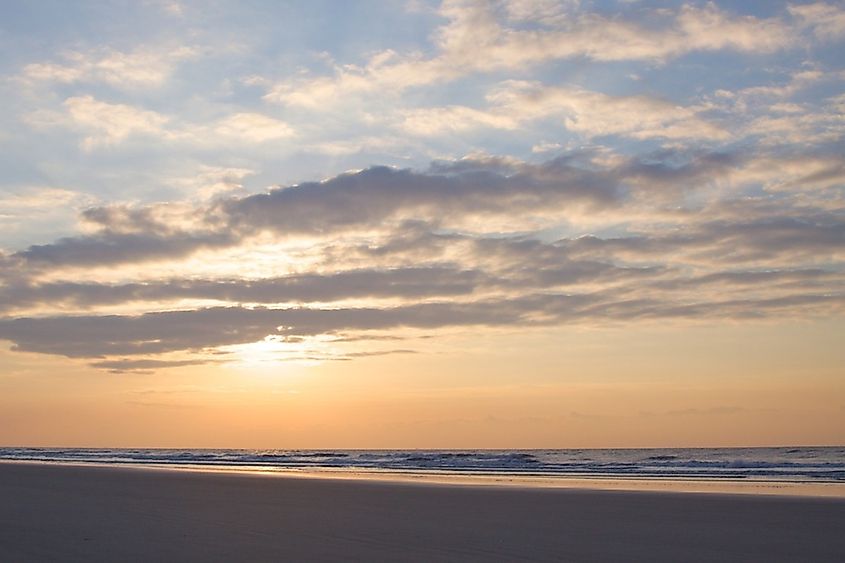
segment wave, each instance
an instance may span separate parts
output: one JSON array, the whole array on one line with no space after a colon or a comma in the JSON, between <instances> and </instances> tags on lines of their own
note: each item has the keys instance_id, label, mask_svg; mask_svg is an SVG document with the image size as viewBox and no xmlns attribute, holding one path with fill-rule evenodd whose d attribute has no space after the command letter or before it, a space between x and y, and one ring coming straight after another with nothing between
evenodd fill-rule
<instances>
[{"instance_id":1,"label":"wave","mask_svg":"<svg viewBox=\"0 0 845 563\"><path fill-rule=\"evenodd\" d=\"M0 459L26 461L153 465L257 467L276 469L336 469L426 472L439 472L588 476L678 478L684 477L805 480L810 481L845 481L845 448L727 448L639 450L630 449L594 450L276 450L141 449L75 448L22 448L0 448Z\"/></svg>"}]
</instances>

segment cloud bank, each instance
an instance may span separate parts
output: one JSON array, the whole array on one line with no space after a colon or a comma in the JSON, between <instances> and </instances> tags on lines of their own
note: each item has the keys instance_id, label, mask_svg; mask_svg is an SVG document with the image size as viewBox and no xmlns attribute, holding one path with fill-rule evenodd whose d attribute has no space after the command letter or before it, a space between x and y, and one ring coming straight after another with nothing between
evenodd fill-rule
<instances>
[{"instance_id":1,"label":"cloud bank","mask_svg":"<svg viewBox=\"0 0 845 563\"><path fill-rule=\"evenodd\" d=\"M663 153L639 159L617 159L605 154L570 154L539 164L489 158L434 163L426 172L376 167L328 179L194 206L101 207L87 210L84 217L97 227L92 234L31 247L4 257L0 338L11 341L16 349L79 358L103 358L95 366L111 369L136 366L155 368L193 364L217 349L275 338L306 338L483 327L504 328L651 321L669 322L841 314L845 300L842 261L845 256L845 214L828 187L794 193L780 189L784 177L775 168L770 189L759 192L760 155ZM172 277L155 274L167 264L185 264L199 253L246 266L269 247L284 255L305 244L285 275ZM155 360L156 354L187 353L193 359ZM712 199L712 183L728 186L727 196ZM83 282L78 274L86 269L101 279ZM818 180L819 173L795 176ZM108 312L130 307L132 314Z\"/></svg>"}]
</instances>

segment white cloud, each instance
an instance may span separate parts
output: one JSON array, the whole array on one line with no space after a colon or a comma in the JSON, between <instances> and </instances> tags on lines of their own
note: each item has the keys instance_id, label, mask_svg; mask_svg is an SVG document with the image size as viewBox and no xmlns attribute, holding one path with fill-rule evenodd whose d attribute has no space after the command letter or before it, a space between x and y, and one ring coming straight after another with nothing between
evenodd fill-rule
<instances>
[{"instance_id":1,"label":"white cloud","mask_svg":"<svg viewBox=\"0 0 845 563\"><path fill-rule=\"evenodd\" d=\"M418 53L400 54L388 49L372 56L365 65L336 65L333 76L308 76L278 83L268 90L265 99L287 105L315 109L345 103L350 97L372 92L400 92L408 88L447 81L472 73L500 70L519 70L545 61L581 57L598 61L649 60L662 61L693 51L730 49L745 52L772 52L792 45L797 39L796 32L780 19L761 19L750 16L732 16L710 3L701 8L687 5L674 12L663 10L652 13L654 25L646 27L635 21L606 17L597 13L575 12L560 16L559 7L542 2L505 4L505 18L488 2L468 2L448 1L443 3L439 13L449 21L434 33L436 55L428 58ZM520 24L530 23L537 27L510 26L508 17Z\"/></svg>"},{"instance_id":2,"label":"white cloud","mask_svg":"<svg viewBox=\"0 0 845 563\"><path fill-rule=\"evenodd\" d=\"M223 194L232 194L242 190L244 178L254 175L255 171L247 168L200 165L193 175L174 178L169 182L180 188L189 199L210 199Z\"/></svg>"},{"instance_id":3,"label":"white cloud","mask_svg":"<svg viewBox=\"0 0 845 563\"><path fill-rule=\"evenodd\" d=\"M483 127L502 129L516 129L519 125L519 119L502 113L478 110L463 106L445 106L447 107L425 108L416 109L405 112L401 127L405 131L417 135L439 135Z\"/></svg>"},{"instance_id":4,"label":"white cloud","mask_svg":"<svg viewBox=\"0 0 845 563\"><path fill-rule=\"evenodd\" d=\"M90 205L95 201L92 197L75 191L62 188L50 187L30 187L10 193L0 193L0 219L7 220L11 218L21 219L31 215L52 211L55 207L70 206L78 208L84 205Z\"/></svg>"},{"instance_id":5,"label":"white cloud","mask_svg":"<svg viewBox=\"0 0 845 563\"><path fill-rule=\"evenodd\" d=\"M780 84L769 84L744 88L735 92L724 90L720 90L715 93L717 97L732 101L738 108L743 111L753 104L762 102L767 103L772 99L788 99L804 89L820 81L841 78L838 73L827 73L814 69L805 69L793 73L787 82Z\"/></svg>"},{"instance_id":6,"label":"white cloud","mask_svg":"<svg viewBox=\"0 0 845 563\"><path fill-rule=\"evenodd\" d=\"M284 122L258 113L241 112L219 120L213 127L214 133L219 136L234 138L250 142L261 142L289 137L294 134L293 128Z\"/></svg>"},{"instance_id":7,"label":"white cloud","mask_svg":"<svg viewBox=\"0 0 845 563\"><path fill-rule=\"evenodd\" d=\"M578 8L580 4L580 0L510 0L503 3L503 8L509 20L520 22L543 22L549 24L554 24L558 23L572 11Z\"/></svg>"},{"instance_id":8,"label":"white cloud","mask_svg":"<svg viewBox=\"0 0 845 563\"><path fill-rule=\"evenodd\" d=\"M247 112L238 112L204 124L190 123L180 123L175 119L160 113L124 104L104 102L88 95L68 98L62 105L64 112L41 110L30 113L24 121L35 127L64 126L81 132L84 136L81 145L83 149L88 150L117 145L134 135L152 136L164 141L185 143L196 146L206 146L236 142L257 144L287 138L295 134L293 128L284 122L259 113Z\"/></svg>"},{"instance_id":9,"label":"white cloud","mask_svg":"<svg viewBox=\"0 0 845 563\"><path fill-rule=\"evenodd\" d=\"M845 116L837 112L819 112L815 113L795 113L775 116L765 115L754 118L744 129L745 134L761 136L763 144L815 144L840 140L845 132Z\"/></svg>"},{"instance_id":10,"label":"white cloud","mask_svg":"<svg viewBox=\"0 0 845 563\"><path fill-rule=\"evenodd\" d=\"M788 46L797 39L796 31L780 19L761 19L751 16L735 16L720 10L714 3L710 2L699 8L688 4L682 7L677 17L677 32L669 35L674 42L670 47L675 54L700 50L714 50L729 49L745 52L764 53L773 52Z\"/></svg>"},{"instance_id":11,"label":"white cloud","mask_svg":"<svg viewBox=\"0 0 845 563\"><path fill-rule=\"evenodd\" d=\"M564 147L560 143L550 142L541 142L531 147L531 152L536 154L539 153L544 153L548 152L557 151Z\"/></svg>"},{"instance_id":12,"label":"white cloud","mask_svg":"<svg viewBox=\"0 0 845 563\"><path fill-rule=\"evenodd\" d=\"M841 6L833 5L823 2L803 5L790 5L788 9L794 15L801 19L804 25L811 29L813 33L821 39L832 40L845 36L845 10Z\"/></svg>"},{"instance_id":13,"label":"white cloud","mask_svg":"<svg viewBox=\"0 0 845 563\"><path fill-rule=\"evenodd\" d=\"M199 52L196 48L183 46L172 48L140 49L130 52L125 52L104 48L86 52L70 51L62 55L63 62L54 62L32 63L24 66L21 77L29 82L59 82L63 83L82 82L103 82L120 89L131 89L143 87L159 87L166 81L180 62L198 56Z\"/></svg>"},{"instance_id":14,"label":"white cloud","mask_svg":"<svg viewBox=\"0 0 845 563\"><path fill-rule=\"evenodd\" d=\"M408 138L389 135L381 135L379 136L363 136L340 140L320 141L301 146L311 152L334 156L346 156L368 151L377 151L393 155L398 158L406 158L402 151L408 147Z\"/></svg>"},{"instance_id":15,"label":"white cloud","mask_svg":"<svg viewBox=\"0 0 845 563\"><path fill-rule=\"evenodd\" d=\"M153 111L145 110L122 104L113 104L100 101L90 96L68 98L63 105L74 127L81 129L86 135L82 143L83 148L89 150L102 146L114 145L126 139L133 134L162 135L170 118Z\"/></svg>"},{"instance_id":16,"label":"white cloud","mask_svg":"<svg viewBox=\"0 0 845 563\"><path fill-rule=\"evenodd\" d=\"M22 237L31 237L31 230L36 229L42 233L49 233L73 231L77 225L79 212L86 207L96 204L98 199L88 194L64 188L49 186L28 186L20 188L8 189L0 193L0 227L4 234L4 245Z\"/></svg>"},{"instance_id":17,"label":"white cloud","mask_svg":"<svg viewBox=\"0 0 845 563\"><path fill-rule=\"evenodd\" d=\"M813 156L809 155L801 155L789 157L753 159L745 166L737 170L732 175L735 182L752 183L762 184L766 189L774 191L797 191L826 189L840 187L845 185L845 162L840 158L824 155Z\"/></svg>"},{"instance_id":18,"label":"white cloud","mask_svg":"<svg viewBox=\"0 0 845 563\"><path fill-rule=\"evenodd\" d=\"M577 88L545 87L541 84L522 81L509 81L501 84L487 96L489 107L484 110L458 106L409 110L405 112L402 127L407 132L419 135L434 135L481 127L504 129L516 129L533 120L557 117L568 130L590 137L606 135L619 135L642 139L652 138L722 140L730 137L728 132L698 116L699 108L681 106L649 96L614 96Z\"/></svg>"}]
</instances>

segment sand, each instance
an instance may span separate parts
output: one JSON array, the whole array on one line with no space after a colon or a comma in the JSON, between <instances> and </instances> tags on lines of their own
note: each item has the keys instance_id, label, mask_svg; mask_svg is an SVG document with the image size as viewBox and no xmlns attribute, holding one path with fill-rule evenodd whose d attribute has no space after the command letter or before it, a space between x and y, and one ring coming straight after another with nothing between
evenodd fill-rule
<instances>
[{"instance_id":1,"label":"sand","mask_svg":"<svg viewBox=\"0 0 845 563\"><path fill-rule=\"evenodd\" d=\"M453 485L365 480L305 478L106 467L90 467L0 463L0 562L61 561L443 561L710 562L845 561L845 499L754 495L733 495Z\"/></svg>"}]
</instances>

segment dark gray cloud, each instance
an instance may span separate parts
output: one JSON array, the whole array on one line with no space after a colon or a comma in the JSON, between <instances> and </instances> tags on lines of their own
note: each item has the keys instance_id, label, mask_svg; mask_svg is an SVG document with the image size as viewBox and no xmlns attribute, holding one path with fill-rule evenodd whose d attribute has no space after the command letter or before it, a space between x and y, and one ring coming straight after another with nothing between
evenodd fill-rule
<instances>
[{"instance_id":1,"label":"dark gray cloud","mask_svg":"<svg viewBox=\"0 0 845 563\"><path fill-rule=\"evenodd\" d=\"M186 211L185 221L201 227L195 232L178 229L178 215L168 216L164 205L133 209L122 206L96 208L85 211L82 218L101 229L94 235L65 238L51 244L35 245L16 253L16 257L34 265L87 265L125 263L183 257L201 249L235 245L248 236L268 230L284 235L324 235L359 229L371 229L387 222L413 217L425 217L435 220L460 218L468 214L499 215L565 208L576 205L598 208L617 204L624 199L626 190L612 171L564 158L539 165L523 165L507 169L482 160L447 169L444 165L425 172L376 166L358 172L343 174L327 180L274 189L269 192L226 200L209 207L200 207Z\"/></svg>"},{"instance_id":2,"label":"dark gray cloud","mask_svg":"<svg viewBox=\"0 0 845 563\"><path fill-rule=\"evenodd\" d=\"M142 262L159 259L170 259L184 257L202 248L231 246L237 242L237 238L228 233L190 234L182 233L164 235L104 232L93 236L73 237L64 238L50 244L31 246L27 249L16 253L15 257L35 266L85 266Z\"/></svg>"},{"instance_id":3,"label":"dark gray cloud","mask_svg":"<svg viewBox=\"0 0 845 563\"><path fill-rule=\"evenodd\" d=\"M356 269L326 274L303 274L253 280L221 279L176 279L124 284L57 282L35 284L27 282L11 283L0 289L0 311L39 306L69 306L83 309L134 302L167 302L183 299L217 300L234 303L279 304L329 302L351 299L385 299L420 300L433 298L471 296L476 293L503 291L523 293L584 283L603 283L656 277L665 271L662 267L618 266L610 262L569 259L565 245L544 243L536 240L480 239L464 239L472 242L477 255L496 258L501 264L470 270L447 266L410 267L378 269ZM467 257L475 263L477 258Z\"/></svg>"},{"instance_id":4,"label":"dark gray cloud","mask_svg":"<svg viewBox=\"0 0 845 563\"><path fill-rule=\"evenodd\" d=\"M749 160L749 156L741 152L709 152L695 151L688 153L676 150L665 149L654 153L631 159L618 166L615 172L616 176L629 182L635 182L650 191L650 195L655 196L666 190L670 191L667 195L676 196L681 192L698 188L702 185L722 179L732 171L736 170ZM656 194L652 188L659 188Z\"/></svg>"},{"instance_id":5,"label":"dark gray cloud","mask_svg":"<svg viewBox=\"0 0 845 563\"><path fill-rule=\"evenodd\" d=\"M153 354L180 351L196 351L208 348L259 341L270 335L305 336L357 331L387 331L403 328L431 329L478 326L497 327L561 325L568 322L595 321L627 321L639 319L664 319L761 318L776 314L787 314L798 312L842 312L845 305L845 294L795 294L774 298L758 298L681 302L645 297L633 298L609 290L588 294L535 294L512 299L486 300L465 303L447 302L427 303L385 308L340 308L330 309L296 308L283 309L228 307L148 313L136 316L104 315L23 318L0 320L0 338L10 340L18 350L83 358Z\"/></svg>"},{"instance_id":6,"label":"dark gray cloud","mask_svg":"<svg viewBox=\"0 0 845 563\"><path fill-rule=\"evenodd\" d=\"M761 217L757 218L708 221L705 214L700 222L691 221L686 227L672 229L668 235L658 231L653 234L603 238L589 235L572 240L568 245L572 255L606 256L618 254L643 257L659 257L681 251L696 252L700 256L726 264L781 258L790 255L801 255L809 262L830 259L833 253L842 253L845 248L845 213L817 212L809 214L796 213L792 216Z\"/></svg>"},{"instance_id":7,"label":"dark gray cloud","mask_svg":"<svg viewBox=\"0 0 845 563\"><path fill-rule=\"evenodd\" d=\"M701 238L721 242L721 249L731 248L729 252L720 252L719 257L724 260L735 261L744 261L767 258L788 253L800 253L820 259L829 259L830 253L845 251L845 216L828 213L819 213L812 215L806 215L765 218L750 222L733 222L719 221L706 224L697 233Z\"/></svg>"},{"instance_id":8,"label":"dark gray cloud","mask_svg":"<svg viewBox=\"0 0 845 563\"><path fill-rule=\"evenodd\" d=\"M124 205L88 209L82 218L99 229L95 234L61 239L51 244L34 245L12 256L31 266L82 266L183 258L201 249L231 247L258 233L270 231L280 236L336 236L348 231L380 229L399 226L458 224L466 217L514 217L535 213L565 213L574 209L593 211L622 208L629 202L644 198L653 204L684 198L682 194L709 184L742 168L752 157L738 153L665 151L624 159L613 164L604 163L597 151L579 151L537 165L492 158L481 158L434 164L426 172L376 166L325 180L278 188L265 193L232 198L211 205L171 209L164 204L132 209ZM685 215L695 220L695 210L684 210ZM775 209L782 214L785 204L781 201Z\"/></svg>"},{"instance_id":9,"label":"dark gray cloud","mask_svg":"<svg viewBox=\"0 0 845 563\"><path fill-rule=\"evenodd\" d=\"M88 223L110 232L121 233L142 233L148 235L166 236L174 234L174 226L170 225L156 213L163 206L133 207L125 205L114 205L106 207L94 207L82 211L81 218Z\"/></svg>"},{"instance_id":10,"label":"dark gray cloud","mask_svg":"<svg viewBox=\"0 0 845 563\"><path fill-rule=\"evenodd\" d=\"M269 335L307 336L347 330L384 330L402 327L430 328L477 325L513 325L523 318L525 312L518 302L482 303L432 303L380 309L376 308L315 309L305 308L275 309L262 308L222 307L180 311L156 312L136 316L103 315L0 319L0 338L12 341L18 350L55 354L70 357L100 357L120 355L154 354L184 350L192 350L259 341Z\"/></svg>"},{"instance_id":11,"label":"dark gray cloud","mask_svg":"<svg viewBox=\"0 0 845 563\"><path fill-rule=\"evenodd\" d=\"M0 290L0 308L26 305L68 303L83 307L118 304L135 301L167 301L179 299L209 299L247 303L277 303L331 301L366 297L416 299L437 296L462 295L469 294L488 277L479 271L434 266L373 270L355 270L326 274L304 274L254 280L225 279L221 280L197 279L166 280L144 283L108 284L67 282L11 285Z\"/></svg>"},{"instance_id":12,"label":"dark gray cloud","mask_svg":"<svg viewBox=\"0 0 845 563\"><path fill-rule=\"evenodd\" d=\"M537 165L497 157L435 163L425 172L376 167L327 179L197 206L104 207L87 210L83 218L98 230L92 235L67 238L0 257L0 337L20 350L99 360L90 365L115 372L138 372L197 364L226 346L256 342L269 336L307 347L308 337L330 334L343 343L408 338L396 331L406 327L435 334L442 329L466 327L523 327L646 320L747 319L797 315L841 314L845 294L845 211L835 190L817 188L799 193L768 192L759 185L718 198L698 198L697 188L726 180L751 161L759 175L759 156L742 153L713 153L666 150L634 158L611 157L586 149ZM187 271L182 278L132 277L130 268L112 283L87 281L66 268L184 258L197 251L232 248L259 234L284 243L288 236L306 235L314 245L297 251L316 268L301 273L252 279L216 278ZM348 360L375 354L412 352L357 349L344 354L303 350L300 357ZM526 216L553 216L556 230L518 232L531 223ZM565 221L570 215L591 225L613 218L608 227L594 231ZM216 300L227 306L188 308L182 300ZM134 315L103 313L130 303L144 312ZM190 354L182 361L154 357L171 351ZM830 167L805 177L831 179ZM366 306L349 306L347 300L361 300Z\"/></svg>"},{"instance_id":13,"label":"dark gray cloud","mask_svg":"<svg viewBox=\"0 0 845 563\"><path fill-rule=\"evenodd\" d=\"M171 368L198 365L203 365L211 362L207 360L165 360L143 359L119 359L117 360L112 360L93 362L89 365L96 368L108 370L111 373L119 374L124 373L150 373L155 370L167 368Z\"/></svg>"},{"instance_id":14,"label":"dark gray cloud","mask_svg":"<svg viewBox=\"0 0 845 563\"><path fill-rule=\"evenodd\" d=\"M479 165L473 168L439 168L427 173L383 167L373 167L359 172L341 175L321 183L307 183L222 203L225 214L234 226L246 229L270 229L284 233L319 233L348 228L371 227L387 220L403 216L428 217L461 217L467 214L507 214L565 206L575 203L602 206L618 202L624 195L617 178L602 169L578 167L563 161L553 161L540 166L524 166L511 175Z\"/></svg>"},{"instance_id":15,"label":"dark gray cloud","mask_svg":"<svg viewBox=\"0 0 845 563\"><path fill-rule=\"evenodd\" d=\"M663 290L687 290L711 286L719 286L723 288L746 288L750 286L764 286L771 287L784 286L794 288L806 288L833 287L837 282L840 286L845 280L845 272L832 271L816 268L801 269L730 271L718 272L704 275L687 277L679 277L654 281L648 286Z\"/></svg>"}]
</instances>

